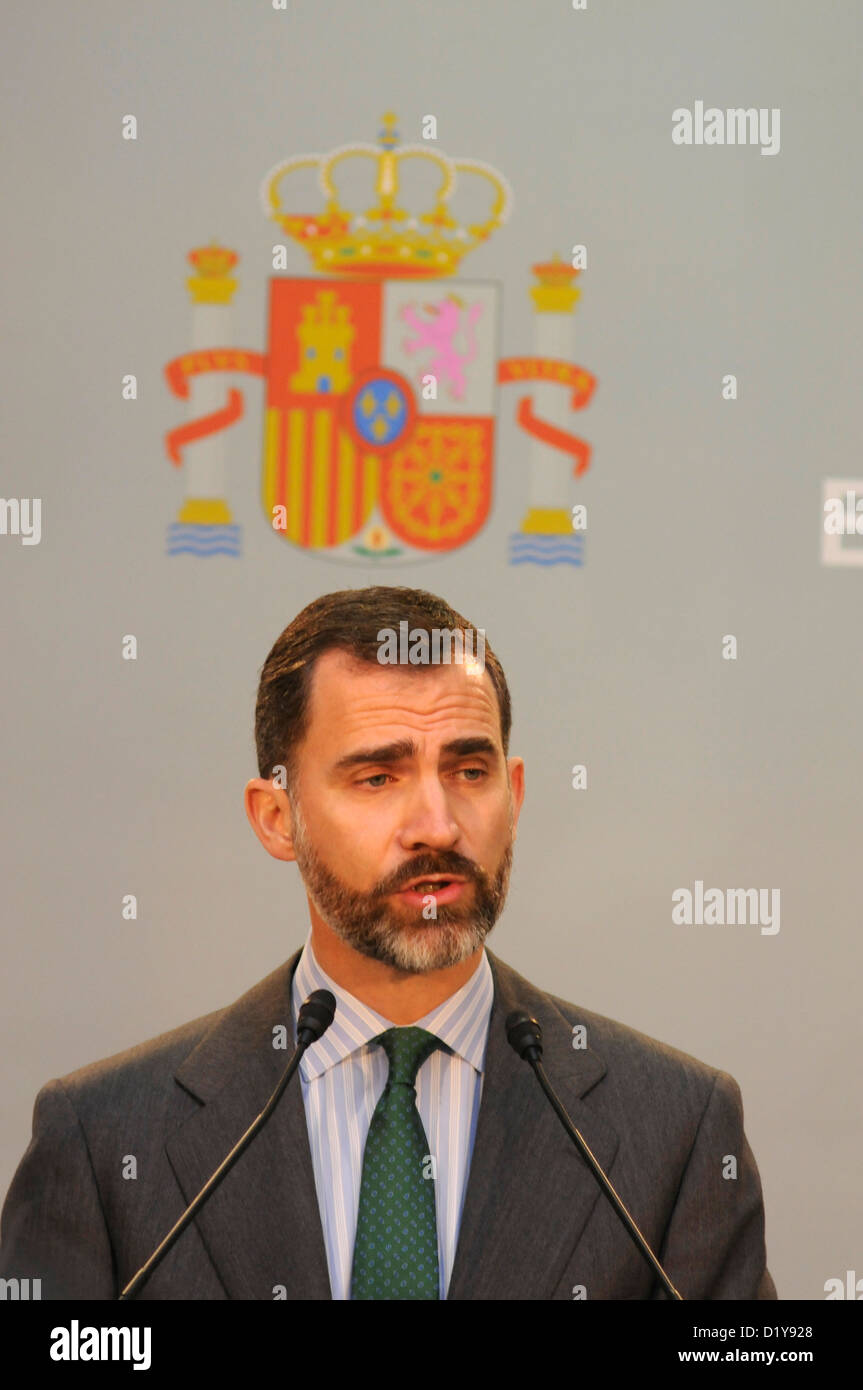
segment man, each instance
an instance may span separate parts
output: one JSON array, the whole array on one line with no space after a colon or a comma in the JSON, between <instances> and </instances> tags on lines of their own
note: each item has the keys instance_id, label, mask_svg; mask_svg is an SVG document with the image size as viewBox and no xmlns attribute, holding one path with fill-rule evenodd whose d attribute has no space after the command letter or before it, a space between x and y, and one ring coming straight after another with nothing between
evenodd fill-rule
<instances>
[{"instance_id":1,"label":"man","mask_svg":"<svg viewBox=\"0 0 863 1390\"><path fill-rule=\"evenodd\" d=\"M140 1291L143 1299L642 1299L667 1297L560 1124L530 1068L509 1045L504 1022L516 1009L542 1026L545 1070L563 1103L684 1299L773 1299L777 1293L766 1267L762 1187L744 1132L739 1088L731 1077L640 1033L537 989L485 948L485 940L503 910L524 789L524 762L508 755L512 706L501 664L462 616L425 590L377 587L328 594L306 607L278 639L262 669L256 712L258 775L245 789L246 814L265 849L278 860L296 861L307 892L311 925L304 948L230 1007L45 1085L36 1100L33 1138L10 1189L2 1217L0 1274L42 1279L42 1297L116 1299L264 1105L286 1066L300 1005L313 989L329 989L337 1001L334 1022L307 1053L271 1118Z\"/></svg>"}]
</instances>

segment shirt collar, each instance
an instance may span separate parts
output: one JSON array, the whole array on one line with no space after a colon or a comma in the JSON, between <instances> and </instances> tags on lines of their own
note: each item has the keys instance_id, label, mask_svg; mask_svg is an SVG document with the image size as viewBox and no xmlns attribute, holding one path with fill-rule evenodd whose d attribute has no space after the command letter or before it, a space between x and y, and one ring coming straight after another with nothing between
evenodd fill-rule
<instances>
[{"instance_id":1,"label":"shirt collar","mask_svg":"<svg viewBox=\"0 0 863 1390\"><path fill-rule=\"evenodd\" d=\"M313 990L325 988L333 993L337 1006L334 1020L323 1036L305 1052L300 1065L301 1074L306 1082L314 1079L365 1045L378 1034L395 1025L331 979L318 963L313 951L310 930L294 974L292 985L292 1013L295 1038L298 1013L303 1002ZM487 954L483 949L478 968L461 988L413 1025L435 1034L454 1052L482 1073L494 990L494 982Z\"/></svg>"}]
</instances>

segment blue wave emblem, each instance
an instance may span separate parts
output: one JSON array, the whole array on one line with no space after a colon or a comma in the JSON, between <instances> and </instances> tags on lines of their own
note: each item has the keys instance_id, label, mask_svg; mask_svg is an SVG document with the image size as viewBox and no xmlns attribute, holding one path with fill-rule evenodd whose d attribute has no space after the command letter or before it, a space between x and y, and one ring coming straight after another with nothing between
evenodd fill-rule
<instances>
[{"instance_id":1,"label":"blue wave emblem","mask_svg":"<svg viewBox=\"0 0 863 1390\"><path fill-rule=\"evenodd\" d=\"M171 556L182 554L191 554L199 556L209 556L219 554L239 557L241 553L241 527L237 524L207 525L188 524L176 522L170 524L167 529L167 554Z\"/></svg>"},{"instance_id":2,"label":"blue wave emblem","mask_svg":"<svg viewBox=\"0 0 863 1390\"><path fill-rule=\"evenodd\" d=\"M584 565L584 536L578 533L545 535L538 533L528 533L518 532L510 535L509 563L513 565L530 564L545 566L564 564L580 567Z\"/></svg>"}]
</instances>

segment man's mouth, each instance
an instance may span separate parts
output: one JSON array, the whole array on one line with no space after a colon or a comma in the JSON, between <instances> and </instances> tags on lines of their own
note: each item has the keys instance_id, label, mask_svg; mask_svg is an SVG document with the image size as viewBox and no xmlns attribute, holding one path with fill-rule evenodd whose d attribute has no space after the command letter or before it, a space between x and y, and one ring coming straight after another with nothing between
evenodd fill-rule
<instances>
[{"instance_id":1,"label":"man's mouth","mask_svg":"<svg viewBox=\"0 0 863 1390\"><path fill-rule=\"evenodd\" d=\"M443 905L460 897L468 881L460 876L450 875L433 876L417 879L397 890L398 894L414 904L421 904L423 899L430 896Z\"/></svg>"},{"instance_id":2,"label":"man's mouth","mask_svg":"<svg viewBox=\"0 0 863 1390\"><path fill-rule=\"evenodd\" d=\"M418 891L425 889L431 893L452 883L462 883L466 881L460 876L433 875L429 877L415 879L403 886L403 891L407 890Z\"/></svg>"}]
</instances>

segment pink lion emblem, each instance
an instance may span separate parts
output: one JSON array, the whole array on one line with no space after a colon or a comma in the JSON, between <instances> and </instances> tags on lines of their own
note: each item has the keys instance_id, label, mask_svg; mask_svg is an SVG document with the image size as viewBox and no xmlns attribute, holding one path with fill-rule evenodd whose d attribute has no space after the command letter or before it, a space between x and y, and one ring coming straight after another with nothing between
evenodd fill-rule
<instances>
[{"instance_id":1,"label":"pink lion emblem","mask_svg":"<svg viewBox=\"0 0 863 1390\"><path fill-rule=\"evenodd\" d=\"M440 382L446 382L452 397L460 401L465 394L466 384L464 368L476 359L478 351L478 342L474 327L484 311L481 304L475 304L466 310L463 302L454 295L447 295L440 303L422 306L433 317L429 320L423 320L411 305L402 306L400 316L415 332L416 336L403 342L403 350L411 354L427 348L434 354L422 373L431 373ZM460 329L463 316L467 343L465 352L459 353L455 346L455 338Z\"/></svg>"}]
</instances>

